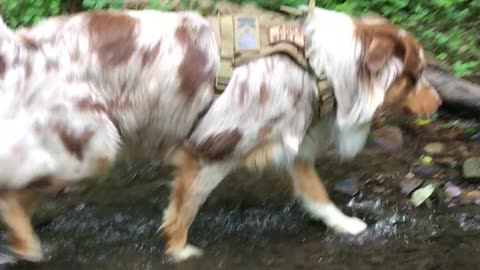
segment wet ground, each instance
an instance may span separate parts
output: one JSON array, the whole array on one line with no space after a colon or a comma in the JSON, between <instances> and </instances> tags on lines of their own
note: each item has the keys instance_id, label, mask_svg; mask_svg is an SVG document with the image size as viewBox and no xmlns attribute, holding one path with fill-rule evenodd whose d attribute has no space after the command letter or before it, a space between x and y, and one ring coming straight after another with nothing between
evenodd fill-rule
<instances>
[{"instance_id":1,"label":"wet ground","mask_svg":"<svg viewBox=\"0 0 480 270\"><path fill-rule=\"evenodd\" d=\"M353 269L357 270L366 269L480 269L480 206L459 196L452 199L445 199L444 187L448 181L465 192L477 189L477 185L467 181L462 176L461 163L470 156L480 156L476 123L467 121L459 123L448 117L441 117L436 122L418 125L399 119L388 119L376 126L393 125L400 127L403 133L403 148L388 151L373 142L357 159L340 165L335 159L325 158L318 160L318 172L324 179L334 200L346 213L360 217L369 223L368 231L358 236L338 235L307 217L297 204L291 201L291 190L286 179L273 174L254 177L237 174L226 180L214 193L195 221L190 232L191 242L205 250L205 256L174 266L164 254L162 237L156 233L166 201L169 173L155 165L127 168L119 171L98 185L78 190L47 204L46 210L34 220L49 261L41 264L16 263L2 265L0 269L45 269L52 270L103 269L253 269ZM410 196L400 192L402 182L410 173L425 183L435 183L438 187L427 203L415 208L410 201ZM423 147L430 142L441 142L446 148L427 165L417 162L425 156ZM358 186L350 195L335 189L346 179L353 179ZM450 163L444 161L449 157Z\"/></svg>"}]
</instances>

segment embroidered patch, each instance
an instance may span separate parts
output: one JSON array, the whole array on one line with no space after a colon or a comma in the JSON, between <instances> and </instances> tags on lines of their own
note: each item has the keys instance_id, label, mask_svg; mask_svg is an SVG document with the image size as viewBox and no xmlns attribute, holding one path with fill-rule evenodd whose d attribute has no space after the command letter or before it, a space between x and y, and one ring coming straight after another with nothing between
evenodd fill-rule
<instances>
[{"instance_id":1,"label":"embroidered patch","mask_svg":"<svg viewBox=\"0 0 480 270\"><path fill-rule=\"evenodd\" d=\"M291 25L284 24L280 25L273 26L269 28L269 43L272 44L284 41L290 42L302 48L304 47L304 37L303 32L300 26L296 25Z\"/></svg>"},{"instance_id":2,"label":"embroidered patch","mask_svg":"<svg viewBox=\"0 0 480 270\"><path fill-rule=\"evenodd\" d=\"M235 47L237 51L248 50L258 50L260 47L259 29L258 20L256 17L244 16L237 16L235 19L235 38L236 42Z\"/></svg>"}]
</instances>

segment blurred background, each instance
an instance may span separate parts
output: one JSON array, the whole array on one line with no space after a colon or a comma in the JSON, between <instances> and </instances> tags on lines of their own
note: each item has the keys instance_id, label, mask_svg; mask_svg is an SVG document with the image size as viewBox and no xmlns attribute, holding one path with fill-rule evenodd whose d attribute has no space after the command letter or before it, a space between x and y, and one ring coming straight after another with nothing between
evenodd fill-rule
<instances>
[{"instance_id":1,"label":"blurred background","mask_svg":"<svg viewBox=\"0 0 480 270\"><path fill-rule=\"evenodd\" d=\"M346 12L352 14L361 14L367 12L373 12L381 14L397 24L414 33L436 60L443 64L458 77L467 78L476 80L475 75L480 75L480 0L371 0L367 1L349 0L316 0L317 6ZM195 0L191 1L181 0L42 0L2 0L0 4L1 14L9 25L13 28L24 25L30 25L45 17L88 10L134 8L144 8L166 10L194 9L199 10L206 14L215 14L214 0ZM309 2L306 0L229 0L236 3L255 2L261 6L273 10L278 10L281 5L292 6L294 7Z\"/></svg>"}]
</instances>

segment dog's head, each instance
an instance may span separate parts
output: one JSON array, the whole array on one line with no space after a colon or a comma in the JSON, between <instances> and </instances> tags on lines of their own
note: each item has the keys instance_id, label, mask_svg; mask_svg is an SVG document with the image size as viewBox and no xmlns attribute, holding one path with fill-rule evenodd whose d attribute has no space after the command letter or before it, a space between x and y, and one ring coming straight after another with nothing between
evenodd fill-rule
<instances>
[{"instance_id":1,"label":"dog's head","mask_svg":"<svg viewBox=\"0 0 480 270\"><path fill-rule=\"evenodd\" d=\"M441 99L435 90L422 75L427 65L422 47L410 34L378 15L369 15L358 18L335 12L317 8L313 14L307 19L307 25L305 29L306 43L309 47L307 53L313 68L317 73L325 71L334 88L337 103L336 122L339 132L337 144L341 155L347 158L353 156L363 148L370 129L370 124L373 118L380 112L385 110L406 112L419 117L429 116L436 112L441 103Z\"/></svg>"},{"instance_id":2,"label":"dog's head","mask_svg":"<svg viewBox=\"0 0 480 270\"><path fill-rule=\"evenodd\" d=\"M380 109L399 111L421 117L428 117L435 113L441 104L441 100L437 92L423 76L423 72L427 65L422 47L412 35L392 24L379 15L367 15L355 21L355 33L362 47L360 58L358 64L361 83L365 85L366 94L377 91L385 93Z\"/></svg>"},{"instance_id":3,"label":"dog's head","mask_svg":"<svg viewBox=\"0 0 480 270\"><path fill-rule=\"evenodd\" d=\"M65 181L72 181L87 177L100 166L104 166L106 159L113 157L117 140L115 129L105 116L94 108L86 106L84 101L77 99L87 94L87 86L61 82L56 78L38 78L28 81L22 79L13 72L9 72L0 87L0 140L2 144L0 148L0 187L6 189L17 189L29 186L36 187L47 187L57 184L65 184ZM110 142L105 134L112 134Z\"/></svg>"}]
</instances>

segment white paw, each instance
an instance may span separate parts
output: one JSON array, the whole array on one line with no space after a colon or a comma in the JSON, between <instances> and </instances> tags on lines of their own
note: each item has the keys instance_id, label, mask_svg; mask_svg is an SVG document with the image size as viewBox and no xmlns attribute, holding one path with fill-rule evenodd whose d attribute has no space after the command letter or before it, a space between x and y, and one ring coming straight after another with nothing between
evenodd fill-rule
<instances>
[{"instance_id":1,"label":"white paw","mask_svg":"<svg viewBox=\"0 0 480 270\"><path fill-rule=\"evenodd\" d=\"M13 248L11 248L12 252L20 259L32 262L40 262L44 260L44 257L40 242L39 240L35 238L35 239L30 242L28 250L24 251L20 251Z\"/></svg>"},{"instance_id":2,"label":"white paw","mask_svg":"<svg viewBox=\"0 0 480 270\"><path fill-rule=\"evenodd\" d=\"M363 221L355 217L351 217L345 216L337 219L332 222L328 222L327 225L337 232L340 233L346 233L352 235L356 235L362 232L367 229L367 224Z\"/></svg>"},{"instance_id":3,"label":"white paw","mask_svg":"<svg viewBox=\"0 0 480 270\"><path fill-rule=\"evenodd\" d=\"M203 255L203 251L200 249L192 245L186 245L185 248L177 252L172 252L171 255L173 258L175 262L181 262L187 260L191 258L199 257Z\"/></svg>"}]
</instances>

